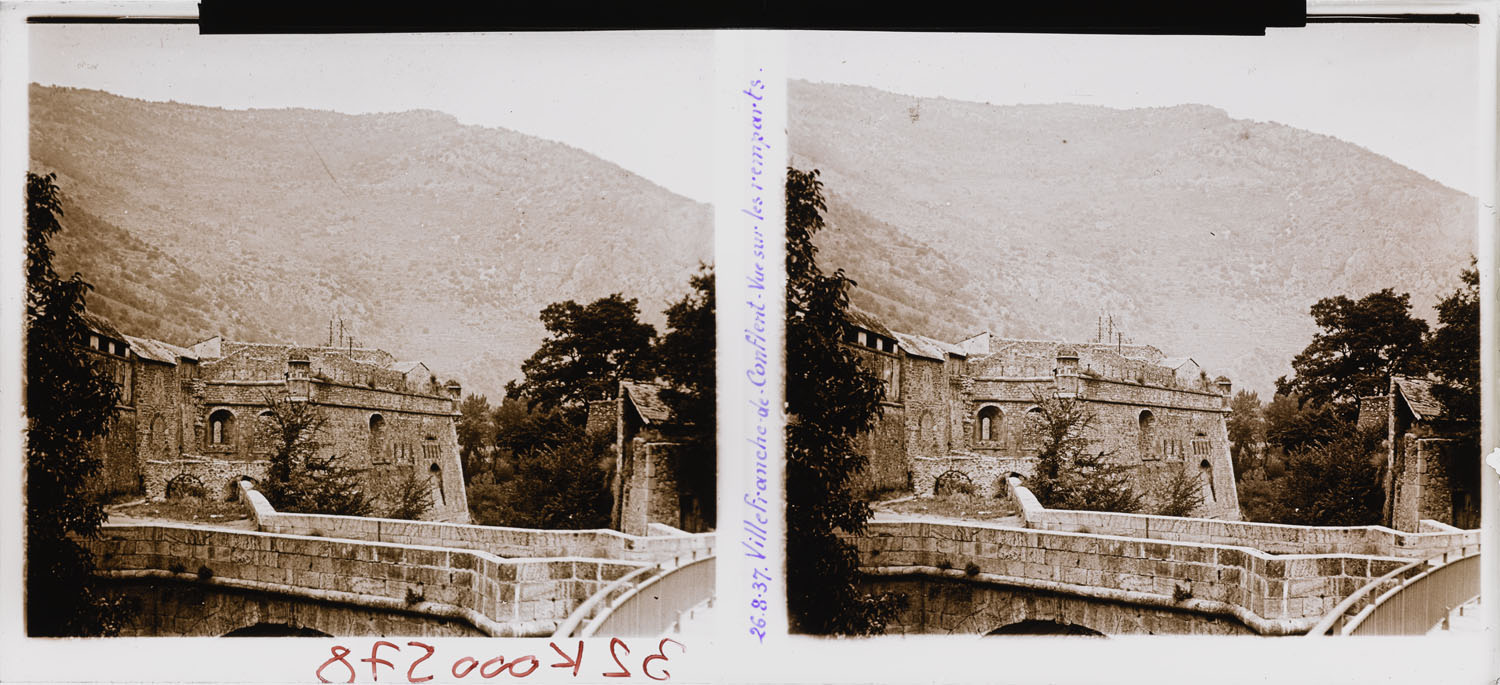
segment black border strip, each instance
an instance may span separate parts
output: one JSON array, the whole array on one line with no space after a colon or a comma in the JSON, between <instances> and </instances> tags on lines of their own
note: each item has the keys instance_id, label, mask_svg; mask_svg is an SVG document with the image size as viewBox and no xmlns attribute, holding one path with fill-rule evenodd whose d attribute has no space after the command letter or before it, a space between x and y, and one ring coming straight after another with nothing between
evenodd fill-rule
<instances>
[{"instance_id":1,"label":"black border strip","mask_svg":"<svg viewBox=\"0 0 1500 685\"><path fill-rule=\"evenodd\" d=\"M807 0L760 0L720 3L697 0L663 0L631 4L616 0L586 0L478 5L432 0L412 5L314 3L274 0L249 3L226 0L202 0L199 5L201 31L205 34L248 33L332 33L607 30L663 29L676 30L731 29L842 30L1056 33L1101 33L1262 35L1269 27L1300 27L1306 25L1306 0L1266 0L1259 2L1104 0L1062 0L1013 6L1008 3L966 3L956 0L901 4L848 0L814 2Z\"/></svg>"}]
</instances>

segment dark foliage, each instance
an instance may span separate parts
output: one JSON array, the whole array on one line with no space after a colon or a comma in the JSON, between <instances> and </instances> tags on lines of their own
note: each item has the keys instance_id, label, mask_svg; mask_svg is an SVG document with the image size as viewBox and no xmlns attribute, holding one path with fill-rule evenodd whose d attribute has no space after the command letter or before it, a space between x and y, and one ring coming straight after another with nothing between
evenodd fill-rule
<instances>
[{"instance_id":1,"label":"dark foliage","mask_svg":"<svg viewBox=\"0 0 1500 685\"><path fill-rule=\"evenodd\" d=\"M1184 463L1180 462L1166 468L1154 490L1153 514L1167 516L1190 516L1204 501L1202 492L1203 482L1202 477L1186 467Z\"/></svg>"},{"instance_id":2,"label":"dark foliage","mask_svg":"<svg viewBox=\"0 0 1500 685\"><path fill-rule=\"evenodd\" d=\"M537 351L522 364L523 382L506 384L507 397L526 398L532 408L565 410L575 419L581 419L589 401L615 398L621 380L653 377L655 328L638 320L639 311L636 298L627 300L618 292L586 305L580 305L572 300L551 304L541 311L541 320L549 334Z\"/></svg>"},{"instance_id":3,"label":"dark foliage","mask_svg":"<svg viewBox=\"0 0 1500 685\"><path fill-rule=\"evenodd\" d=\"M1245 472L1259 465L1259 458L1266 439L1266 424L1258 394L1252 391L1240 390L1235 394L1230 403L1230 413L1226 420L1227 433L1231 446L1231 458L1237 480Z\"/></svg>"},{"instance_id":4,"label":"dark foliage","mask_svg":"<svg viewBox=\"0 0 1500 685\"><path fill-rule=\"evenodd\" d=\"M464 398L460 405L460 415L455 426L458 440L465 484L469 484L475 476L485 469L493 455L494 447L495 426L493 412L485 396L470 394Z\"/></svg>"},{"instance_id":5,"label":"dark foliage","mask_svg":"<svg viewBox=\"0 0 1500 685\"><path fill-rule=\"evenodd\" d=\"M366 516L373 512L373 503L360 484L357 471L343 465L335 455L319 455L322 445L319 439L327 418L315 403L268 395L263 398L269 412L259 424L265 443L271 446L266 479L259 488L275 508L282 511L339 515Z\"/></svg>"},{"instance_id":6,"label":"dark foliage","mask_svg":"<svg viewBox=\"0 0 1500 685\"><path fill-rule=\"evenodd\" d=\"M1289 455L1286 476L1279 482L1284 489L1284 523L1323 526L1347 526L1380 524L1384 497L1380 471L1383 461L1379 446L1382 436L1376 431L1359 431L1349 424L1343 424L1337 437L1324 443L1310 446Z\"/></svg>"},{"instance_id":7,"label":"dark foliage","mask_svg":"<svg viewBox=\"0 0 1500 685\"><path fill-rule=\"evenodd\" d=\"M716 369L714 273L712 267L701 264L699 270L689 281L691 291L665 311L668 331L660 338L656 352L661 377L669 386L660 393L661 399L670 409L675 420L687 429L679 459L677 476L685 491L703 495L682 503L685 508L696 508L700 517L708 522L716 520Z\"/></svg>"},{"instance_id":8,"label":"dark foliage","mask_svg":"<svg viewBox=\"0 0 1500 685\"><path fill-rule=\"evenodd\" d=\"M120 390L114 382L98 369L83 348L90 333L83 316L88 285L78 273L63 279L52 269L53 251L48 243L61 229L61 196L53 174L43 176L27 173L27 283L25 320L26 376L25 401L26 423L26 617L30 636L82 636L118 634L127 613L123 603L103 597L92 576L96 561L79 540L95 536L105 515L100 502L89 494L88 481L101 469L101 461L90 449L90 443L107 431Z\"/></svg>"},{"instance_id":9,"label":"dark foliage","mask_svg":"<svg viewBox=\"0 0 1500 685\"><path fill-rule=\"evenodd\" d=\"M1479 356L1480 334L1479 307L1479 287L1477 268L1472 265L1460 273L1461 286L1437 304L1438 328L1433 331L1426 341L1431 370L1438 380L1432 390L1433 396L1443 404L1446 417L1461 424L1457 437L1466 443L1465 451L1477 455L1479 448L1480 379Z\"/></svg>"},{"instance_id":10,"label":"dark foliage","mask_svg":"<svg viewBox=\"0 0 1500 685\"><path fill-rule=\"evenodd\" d=\"M27 173L26 411L26 502L27 506L26 593L28 632L36 636L99 635L116 634L124 617L119 604L103 598L92 580L94 559L78 540L94 536L104 516L101 504L88 493L88 482L102 466L89 444L108 429L119 390L115 383L98 370L83 348L89 334L83 315L89 285L77 273L64 280L52 268L53 252L48 241L61 230L61 198L52 173L44 177Z\"/></svg>"},{"instance_id":11,"label":"dark foliage","mask_svg":"<svg viewBox=\"0 0 1500 685\"><path fill-rule=\"evenodd\" d=\"M1131 487L1133 467L1114 462L1109 453L1093 449L1089 436L1097 416L1086 405L1075 398L1038 395L1034 397L1037 411L1028 413L1026 428L1028 439L1038 445L1040 452L1034 475L1027 485L1043 506L1057 509L1126 512L1140 511L1143 496Z\"/></svg>"},{"instance_id":12,"label":"dark foliage","mask_svg":"<svg viewBox=\"0 0 1500 685\"><path fill-rule=\"evenodd\" d=\"M1311 314L1320 330L1306 349L1292 360L1293 377L1277 379L1277 393L1297 396L1301 402L1331 408L1342 418L1353 420L1361 396L1385 394L1391 374L1420 375L1425 369L1424 337L1428 329L1426 322L1411 316L1410 294L1398 294L1387 288L1354 301L1344 296L1324 298L1312 306Z\"/></svg>"},{"instance_id":13,"label":"dark foliage","mask_svg":"<svg viewBox=\"0 0 1500 685\"><path fill-rule=\"evenodd\" d=\"M383 516L387 518L410 520L418 520L430 510L433 504L432 493L432 475L420 475L415 469L409 469L392 485L387 493L388 506Z\"/></svg>"},{"instance_id":14,"label":"dark foliage","mask_svg":"<svg viewBox=\"0 0 1500 685\"><path fill-rule=\"evenodd\" d=\"M841 270L826 276L817 265L813 236L824 227L822 215L826 208L817 171L803 172L789 167L786 184L787 288L787 380L788 424L786 428L787 564L789 622L793 632L816 634L879 634L898 609L900 600L894 596L873 596L858 589L857 551L837 535L839 530L855 534L864 530L871 508L853 494L853 479L869 460L855 450L855 435L873 426L879 415L882 391L879 379L861 367L855 354L840 343L848 326L848 290L853 284Z\"/></svg>"},{"instance_id":15,"label":"dark foliage","mask_svg":"<svg viewBox=\"0 0 1500 685\"><path fill-rule=\"evenodd\" d=\"M609 484L609 464L612 459L608 452L607 436L594 436L564 442L552 447L535 451L517 464L514 477L504 483L492 487L494 492L482 491L478 500L471 495L471 510L479 524L511 527L561 529L592 529L608 527L612 500Z\"/></svg>"}]
</instances>

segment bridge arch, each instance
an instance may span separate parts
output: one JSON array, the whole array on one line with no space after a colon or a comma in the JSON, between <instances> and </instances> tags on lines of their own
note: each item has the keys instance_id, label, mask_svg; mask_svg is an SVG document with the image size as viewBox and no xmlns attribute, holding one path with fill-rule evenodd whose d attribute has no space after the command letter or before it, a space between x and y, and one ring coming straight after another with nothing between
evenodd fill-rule
<instances>
[{"instance_id":1,"label":"bridge arch","mask_svg":"<svg viewBox=\"0 0 1500 685\"><path fill-rule=\"evenodd\" d=\"M1046 619L1028 619L1005 625L985 633L985 637L994 636L1014 635L1037 636L1074 636L1105 637L1104 633L1088 627Z\"/></svg>"},{"instance_id":2,"label":"bridge arch","mask_svg":"<svg viewBox=\"0 0 1500 685\"><path fill-rule=\"evenodd\" d=\"M168 481L165 492L168 499L175 499L187 497L202 497L208 493L201 479L191 474L179 474Z\"/></svg>"},{"instance_id":3,"label":"bridge arch","mask_svg":"<svg viewBox=\"0 0 1500 685\"><path fill-rule=\"evenodd\" d=\"M939 496L952 493L965 494L973 494L976 489L969 475L957 470L949 470L939 475L934 482L934 494Z\"/></svg>"},{"instance_id":4,"label":"bridge arch","mask_svg":"<svg viewBox=\"0 0 1500 685\"><path fill-rule=\"evenodd\" d=\"M315 629L283 623L262 622L225 632L221 637L335 637L332 635Z\"/></svg>"}]
</instances>

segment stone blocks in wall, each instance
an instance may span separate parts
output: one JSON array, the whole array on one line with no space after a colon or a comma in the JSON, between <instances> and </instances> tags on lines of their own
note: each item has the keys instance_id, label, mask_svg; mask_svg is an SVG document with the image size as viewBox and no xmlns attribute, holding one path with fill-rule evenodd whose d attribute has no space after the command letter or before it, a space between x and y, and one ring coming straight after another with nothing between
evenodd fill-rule
<instances>
[{"instance_id":1,"label":"stone blocks in wall","mask_svg":"<svg viewBox=\"0 0 1500 685\"><path fill-rule=\"evenodd\" d=\"M484 552L269 533L224 530L165 524L161 525L105 525L99 539L89 542L104 571L150 570L176 572L205 581L218 578L218 583L251 587L337 601L361 601L383 607L414 605L426 601L471 609L497 624L560 623L579 604L575 597L590 595L642 564L623 561L567 558L505 559Z\"/></svg>"},{"instance_id":2,"label":"stone blocks in wall","mask_svg":"<svg viewBox=\"0 0 1500 685\"><path fill-rule=\"evenodd\" d=\"M268 464L265 460L247 461L219 459L211 457L185 457L180 459L162 460L146 460L142 465L142 478L146 496L154 501L166 498L168 485L173 479L184 476L194 479L204 487L204 497L226 500L238 498L237 483L245 476L259 482L265 478Z\"/></svg>"},{"instance_id":3,"label":"stone blocks in wall","mask_svg":"<svg viewBox=\"0 0 1500 685\"><path fill-rule=\"evenodd\" d=\"M1093 594L1112 599L1128 599L1131 592L1170 606L1184 593L1224 608L1238 607L1265 621L1293 621L1311 624L1356 588L1402 564L1405 560L1353 555L1272 555L1248 548L1176 542L1154 542L1107 536L967 525L905 522L869 524L865 535L851 538L859 553L861 566L868 569L911 567L966 569L972 564L982 574L1013 579L1051 591Z\"/></svg>"}]
</instances>

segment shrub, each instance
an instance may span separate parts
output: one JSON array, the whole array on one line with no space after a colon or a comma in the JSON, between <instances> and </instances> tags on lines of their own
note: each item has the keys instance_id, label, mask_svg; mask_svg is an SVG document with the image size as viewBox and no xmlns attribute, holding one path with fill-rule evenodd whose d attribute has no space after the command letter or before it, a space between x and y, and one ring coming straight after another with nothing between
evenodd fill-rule
<instances>
[{"instance_id":1,"label":"shrub","mask_svg":"<svg viewBox=\"0 0 1500 685\"><path fill-rule=\"evenodd\" d=\"M197 577L201 580L206 581L213 577L213 572L207 565L201 565L197 571Z\"/></svg>"},{"instance_id":2,"label":"shrub","mask_svg":"<svg viewBox=\"0 0 1500 685\"><path fill-rule=\"evenodd\" d=\"M168 568L169 572L176 574L184 573L186 569L185 565L179 561L174 561L169 564Z\"/></svg>"},{"instance_id":3,"label":"shrub","mask_svg":"<svg viewBox=\"0 0 1500 685\"><path fill-rule=\"evenodd\" d=\"M418 520L430 510L433 504L431 492L431 476L421 477L415 469L405 469L403 475L392 487L388 495L390 504L384 516L388 518L410 520Z\"/></svg>"},{"instance_id":4,"label":"shrub","mask_svg":"<svg viewBox=\"0 0 1500 685\"><path fill-rule=\"evenodd\" d=\"M1173 600L1176 602L1182 602L1193 597L1190 587L1189 586L1174 586L1173 595Z\"/></svg>"},{"instance_id":5,"label":"shrub","mask_svg":"<svg viewBox=\"0 0 1500 685\"><path fill-rule=\"evenodd\" d=\"M408 587L405 593L405 601L407 605L414 605L425 601L425 597L423 593Z\"/></svg>"},{"instance_id":6,"label":"shrub","mask_svg":"<svg viewBox=\"0 0 1500 685\"><path fill-rule=\"evenodd\" d=\"M966 565L965 570L966 575L971 577L976 576L980 573L981 569L977 563L971 561Z\"/></svg>"},{"instance_id":7,"label":"shrub","mask_svg":"<svg viewBox=\"0 0 1500 685\"><path fill-rule=\"evenodd\" d=\"M1160 473L1153 487L1154 514L1177 517L1189 516L1203 504L1204 500L1202 493L1202 477L1190 471L1185 464L1179 462Z\"/></svg>"},{"instance_id":8,"label":"shrub","mask_svg":"<svg viewBox=\"0 0 1500 685\"><path fill-rule=\"evenodd\" d=\"M951 561L946 559L938 561L937 567L941 570L947 571L952 569L953 565Z\"/></svg>"}]
</instances>

